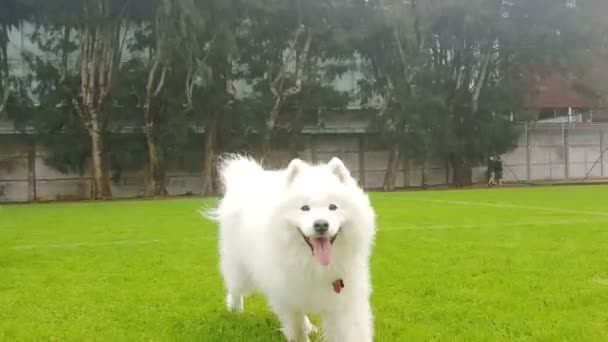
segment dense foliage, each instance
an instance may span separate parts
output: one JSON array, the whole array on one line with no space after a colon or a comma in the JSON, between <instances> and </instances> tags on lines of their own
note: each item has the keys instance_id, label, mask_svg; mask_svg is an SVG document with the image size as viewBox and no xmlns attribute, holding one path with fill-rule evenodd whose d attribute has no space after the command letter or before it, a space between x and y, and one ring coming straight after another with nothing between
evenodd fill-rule
<instances>
[{"instance_id":1,"label":"dense foliage","mask_svg":"<svg viewBox=\"0 0 608 342\"><path fill-rule=\"evenodd\" d=\"M424 165L436 158L450 162L455 185L470 183L471 169L491 154L503 153L512 148L517 136L512 118L521 112L530 84L527 76L542 66L563 67L571 63L572 51L586 51L591 46L606 46L607 36L599 0L589 1L574 7L572 1L533 0L442 0L438 1L358 0L65 0L1 0L0 5L0 113L5 112L21 127L34 126L40 140L54 152L49 162L61 170L84 172L90 164L94 179L93 198L111 198L110 182L127 169L146 169L148 195L166 195L166 170L173 168L188 168L202 171L203 193L215 193L215 162L219 151L248 150L265 158L273 148L288 146L294 155L298 147L298 133L303 122L316 120L324 111L351 108L353 104L372 113L370 128L380 131L390 156L384 189L393 189L398 165L404 154ZM22 56L29 73L12 75L7 55L8 33L23 22L37 26L29 38L42 53ZM357 88L348 93L331 86L345 74L358 75ZM595 18L586 23L581 17Z\"/></svg>"}]
</instances>

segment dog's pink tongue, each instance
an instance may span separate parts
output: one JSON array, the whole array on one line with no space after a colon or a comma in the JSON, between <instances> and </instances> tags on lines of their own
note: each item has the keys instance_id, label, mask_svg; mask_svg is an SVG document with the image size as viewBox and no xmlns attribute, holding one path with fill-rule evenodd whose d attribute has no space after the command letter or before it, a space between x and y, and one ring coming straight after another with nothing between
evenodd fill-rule
<instances>
[{"instance_id":1,"label":"dog's pink tongue","mask_svg":"<svg viewBox=\"0 0 608 342\"><path fill-rule=\"evenodd\" d=\"M310 242L313 248L313 254L315 258L321 265L326 266L330 264L332 253L332 245L329 238L310 238Z\"/></svg>"}]
</instances>

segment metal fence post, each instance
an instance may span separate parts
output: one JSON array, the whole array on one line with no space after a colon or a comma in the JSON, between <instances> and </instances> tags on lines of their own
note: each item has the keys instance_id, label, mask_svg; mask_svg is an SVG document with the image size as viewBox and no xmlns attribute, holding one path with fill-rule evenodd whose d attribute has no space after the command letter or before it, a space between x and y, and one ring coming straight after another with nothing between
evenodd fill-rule
<instances>
[{"instance_id":1,"label":"metal fence post","mask_svg":"<svg viewBox=\"0 0 608 342\"><path fill-rule=\"evenodd\" d=\"M445 160L445 171L446 185L449 185L450 183L450 165L449 160L447 157Z\"/></svg>"},{"instance_id":2,"label":"metal fence post","mask_svg":"<svg viewBox=\"0 0 608 342\"><path fill-rule=\"evenodd\" d=\"M34 139L30 139L28 143L27 165L28 171L28 201L32 202L37 200L36 177L36 143Z\"/></svg>"},{"instance_id":3,"label":"metal fence post","mask_svg":"<svg viewBox=\"0 0 608 342\"><path fill-rule=\"evenodd\" d=\"M409 164L409 154L407 148L408 147L405 147L403 153L402 153L400 162L401 164L403 176L403 187L405 188L410 186Z\"/></svg>"},{"instance_id":4,"label":"metal fence post","mask_svg":"<svg viewBox=\"0 0 608 342\"><path fill-rule=\"evenodd\" d=\"M528 123L525 123L524 129L525 129L526 149L526 166L527 180L531 182L531 157L530 144L529 140L530 138L530 134L529 130Z\"/></svg>"},{"instance_id":5,"label":"metal fence post","mask_svg":"<svg viewBox=\"0 0 608 342\"><path fill-rule=\"evenodd\" d=\"M318 143L317 139L318 139L316 134L312 134L311 137L310 144L311 142L311 158L313 163L318 163L318 153L317 148L318 150Z\"/></svg>"},{"instance_id":6,"label":"metal fence post","mask_svg":"<svg viewBox=\"0 0 608 342\"><path fill-rule=\"evenodd\" d=\"M600 135L600 150L601 176L604 177L606 176L605 171L605 166L604 161L605 163L604 153L606 152L606 148L604 138L604 133L601 127L599 131Z\"/></svg>"},{"instance_id":7,"label":"metal fence post","mask_svg":"<svg viewBox=\"0 0 608 342\"><path fill-rule=\"evenodd\" d=\"M366 172L365 160L366 138L366 134L361 134L359 137L359 151L358 155L359 163L359 181L362 188L365 188L365 180Z\"/></svg>"},{"instance_id":8,"label":"metal fence post","mask_svg":"<svg viewBox=\"0 0 608 342\"><path fill-rule=\"evenodd\" d=\"M569 141L568 130L565 126L563 122L562 124L563 137L564 147L564 176L565 180L569 180Z\"/></svg>"}]
</instances>

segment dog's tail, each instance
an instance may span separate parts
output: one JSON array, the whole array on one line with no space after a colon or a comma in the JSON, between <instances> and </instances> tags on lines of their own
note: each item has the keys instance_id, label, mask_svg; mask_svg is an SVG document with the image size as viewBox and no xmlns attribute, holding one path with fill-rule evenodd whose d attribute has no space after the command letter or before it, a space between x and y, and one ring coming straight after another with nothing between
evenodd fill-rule
<instances>
[{"instance_id":1,"label":"dog's tail","mask_svg":"<svg viewBox=\"0 0 608 342\"><path fill-rule=\"evenodd\" d=\"M224 154L218 158L218 171L220 178L224 198L232 197L230 194L234 188L241 192L247 192L253 184L250 180L264 170L255 160L250 157L238 154ZM234 200L229 200L225 203L224 199L217 208L204 208L199 211L203 217L211 221L218 222L220 217L220 212L229 212L234 204Z\"/></svg>"},{"instance_id":2,"label":"dog's tail","mask_svg":"<svg viewBox=\"0 0 608 342\"><path fill-rule=\"evenodd\" d=\"M218 169L224 193L224 194L228 193L231 189L246 189L251 183L251 177L263 172L263 168L254 160L250 157L238 154L225 154L220 157Z\"/></svg>"},{"instance_id":3,"label":"dog's tail","mask_svg":"<svg viewBox=\"0 0 608 342\"><path fill-rule=\"evenodd\" d=\"M219 222L220 220L219 210L220 209L216 208L203 207L198 211L201 216L206 219L213 222Z\"/></svg>"}]
</instances>

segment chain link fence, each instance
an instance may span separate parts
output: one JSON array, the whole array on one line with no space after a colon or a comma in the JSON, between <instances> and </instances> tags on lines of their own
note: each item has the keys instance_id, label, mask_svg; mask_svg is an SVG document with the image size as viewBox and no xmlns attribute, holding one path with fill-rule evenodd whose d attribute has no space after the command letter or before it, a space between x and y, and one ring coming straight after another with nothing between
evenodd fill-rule
<instances>
[{"instance_id":1,"label":"chain link fence","mask_svg":"<svg viewBox=\"0 0 608 342\"><path fill-rule=\"evenodd\" d=\"M531 124L521 125L516 148L504 156L504 182L532 183L537 182L567 182L593 180L608 180L608 124L593 124L567 123L563 124ZM46 153L42 147L34 144L26 137L18 135L2 135L0 139L0 202L15 202L89 199L91 184L90 171L86 170L81 174L65 174L45 164ZM350 169L353 176L367 189L377 189L382 187L386 171L389 155L377 135L358 133L308 134L304 137L304 148L297 152L298 157L314 163L325 162L336 156L340 157ZM169 170L167 174L167 187L170 195L199 195L202 184L200 171ZM143 169L123 173L112 185L113 195L117 198L131 198L144 196L146 174ZM396 183L397 188L422 186L423 167L404 157L399 165ZM451 170L445 161L432 161L425 167L425 185L444 185L451 183ZM268 165L277 166L284 165L293 157L293 153L285 150L277 150L272 155ZM473 169L473 182L485 182L486 174L485 166Z\"/></svg>"}]
</instances>

